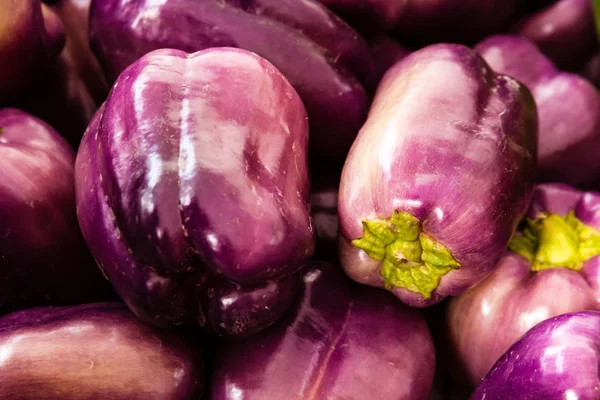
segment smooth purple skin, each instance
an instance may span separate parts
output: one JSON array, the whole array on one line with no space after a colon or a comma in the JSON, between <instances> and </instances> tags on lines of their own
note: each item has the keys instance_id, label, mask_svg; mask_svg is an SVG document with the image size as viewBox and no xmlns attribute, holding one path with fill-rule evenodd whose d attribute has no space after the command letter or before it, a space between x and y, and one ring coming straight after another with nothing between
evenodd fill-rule
<instances>
[{"instance_id":1,"label":"smooth purple skin","mask_svg":"<svg viewBox=\"0 0 600 400\"><path fill-rule=\"evenodd\" d=\"M380 271L382 262L372 259L362 250L352 245L351 241L363 236L362 220L378 218L389 218L395 210L408 212L421 221L424 232L448 248L461 267L442 276L439 285L429 299L403 288L391 289L398 298L411 306L424 307L438 302L447 296L457 296L487 275L500 258L528 205L534 186L537 134L537 120L535 106L528 90L509 76L495 74L475 52L461 45L438 44L416 51L389 70L381 82L368 118L350 152L343 170L339 194L338 212L340 219L340 257L346 273L358 282L377 287L385 287Z\"/></svg>"},{"instance_id":2,"label":"smooth purple skin","mask_svg":"<svg viewBox=\"0 0 600 400\"><path fill-rule=\"evenodd\" d=\"M407 2L392 0L317 0L345 19L351 22L352 26L356 26L362 31L368 31L376 27L381 30L388 31L392 29L395 22L405 10Z\"/></svg>"},{"instance_id":3,"label":"smooth purple skin","mask_svg":"<svg viewBox=\"0 0 600 400\"><path fill-rule=\"evenodd\" d=\"M204 389L202 350L198 342L181 332L160 330L142 323L121 303L98 303L72 307L49 307L30 309L8 315L0 319L0 392L3 397L17 400L58 398L67 400L84 399L196 399L201 397Z\"/></svg>"},{"instance_id":4,"label":"smooth purple skin","mask_svg":"<svg viewBox=\"0 0 600 400\"><path fill-rule=\"evenodd\" d=\"M189 316L196 319L196 324L209 334L224 337L241 337L253 335L267 328L282 316L294 299L300 286L300 273L252 285L241 285L213 274L207 274L198 284L194 295L198 300L198 310L188 309Z\"/></svg>"},{"instance_id":5,"label":"smooth purple skin","mask_svg":"<svg viewBox=\"0 0 600 400\"><path fill-rule=\"evenodd\" d=\"M166 0L157 5L141 0L103 0L92 2L90 18L90 37L92 49L99 59L109 80L113 81L127 66L149 51L162 48L171 48L192 52L213 47L236 47L251 51L273 63L291 83L300 95L309 115L311 134L311 165L325 169L340 169L351 145L366 116L370 99L365 88L373 85L372 68L368 46L358 34L334 14L313 0L254 0L250 1L232 0Z\"/></svg>"},{"instance_id":6,"label":"smooth purple skin","mask_svg":"<svg viewBox=\"0 0 600 400\"><path fill-rule=\"evenodd\" d=\"M536 44L546 56L550 58L559 68L576 71L599 50L599 46L593 13L592 0L560 0L533 14L520 21L512 30L517 34L524 36Z\"/></svg>"},{"instance_id":7,"label":"smooth purple skin","mask_svg":"<svg viewBox=\"0 0 600 400\"><path fill-rule=\"evenodd\" d=\"M49 126L40 120L20 110L8 108L0 110L0 210L0 286L5 286L0 297L0 312L20 307L50 304L56 305L71 304L110 299L112 294L110 287L95 265L81 235L75 213L74 180L74 169L75 155L66 142Z\"/></svg>"},{"instance_id":8,"label":"smooth purple skin","mask_svg":"<svg viewBox=\"0 0 600 400\"><path fill-rule=\"evenodd\" d=\"M244 340L224 344L215 361L209 396L210 400L257 399L283 400L292 399L360 399L375 398L379 400L428 399L432 384L435 367L435 354L430 334L424 320L417 312L396 301L390 294L354 284L346 278L338 267L330 264L313 262L304 276L301 293L283 318L267 330Z\"/></svg>"},{"instance_id":9,"label":"smooth purple skin","mask_svg":"<svg viewBox=\"0 0 600 400\"><path fill-rule=\"evenodd\" d=\"M74 68L83 81L86 87L97 105L99 105L105 100L110 88L106 80L103 75L100 65L93 54L89 46L88 27L89 12L91 0L57 0L55 5L51 7L54 12L58 14L63 23L66 34L66 44L65 49L72 56L70 57Z\"/></svg>"},{"instance_id":10,"label":"smooth purple skin","mask_svg":"<svg viewBox=\"0 0 600 400\"><path fill-rule=\"evenodd\" d=\"M381 35L369 42L375 68L375 74L379 81L392 66L409 55L413 51L403 46L395 40L385 35Z\"/></svg>"},{"instance_id":11,"label":"smooth purple skin","mask_svg":"<svg viewBox=\"0 0 600 400\"><path fill-rule=\"evenodd\" d=\"M587 79L597 87L600 87L600 51L599 51L591 57L583 66L578 73Z\"/></svg>"},{"instance_id":12,"label":"smooth purple skin","mask_svg":"<svg viewBox=\"0 0 600 400\"><path fill-rule=\"evenodd\" d=\"M578 75L558 71L549 59L531 42L519 36L499 35L487 39L477 45L476 49L494 70L500 73L509 75L523 83L531 90L537 105L539 120L538 165L539 173L539 180L545 182L562 182L581 187L587 187L598 181L600 173L600 160L597 156L600 151L600 95L595 87L588 81Z\"/></svg>"},{"instance_id":13,"label":"smooth purple skin","mask_svg":"<svg viewBox=\"0 0 600 400\"><path fill-rule=\"evenodd\" d=\"M59 18L50 11L48 7L39 0L3 0L0 4L0 59L5 60L0 67L0 104L7 104L22 96L23 92L35 85L36 81L45 75L47 69L54 61L64 46L65 40L63 28Z\"/></svg>"},{"instance_id":14,"label":"smooth purple skin","mask_svg":"<svg viewBox=\"0 0 600 400\"><path fill-rule=\"evenodd\" d=\"M564 314L544 321L532 328L501 357L473 394L470 400L501 400L508 399L531 400L561 400L566 399L593 400L598 399L599 382L598 371L600 335L600 313L592 311Z\"/></svg>"},{"instance_id":15,"label":"smooth purple skin","mask_svg":"<svg viewBox=\"0 0 600 400\"><path fill-rule=\"evenodd\" d=\"M308 131L306 113L298 96L286 79L267 61L245 50L218 48L190 54L175 50L157 50L141 58L122 74L85 134L77 156L75 179L78 217L84 236L98 263L132 311L147 322L166 327L200 317L185 310L197 309L198 299L194 289L207 270L243 284L256 284L295 272L314 251L314 235L309 209L309 186L307 160Z\"/></svg>"},{"instance_id":16,"label":"smooth purple skin","mask_svg":"<svg viewBox=\"0 0 600 400\"><path fill-rule=\"evenodd\" d=\"M600 310L600 257L591 257L579 272L565 268L555 268L532 273L532 264L520 255L507 251L495 269L480 283L467 292L451 300L447 320L450 339L459 361L471 384L477 385L503 353L528 330L541 321L565 313L586 310ZM571 211L575 211L575 216L590 227L600 230L600 192L582 192L563 184L543 184L536 187L528 215L530 219L543 212L551 212L562 216Z\"/></svg>"}]
</instances>

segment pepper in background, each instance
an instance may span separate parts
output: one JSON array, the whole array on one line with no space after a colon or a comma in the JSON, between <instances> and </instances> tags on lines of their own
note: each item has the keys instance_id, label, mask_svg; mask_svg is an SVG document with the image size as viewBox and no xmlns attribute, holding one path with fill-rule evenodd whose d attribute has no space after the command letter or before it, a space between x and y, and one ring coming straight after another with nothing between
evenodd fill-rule
<instances>
[{"instance_id":1,"label":"pepper in background","mask_svg":"<svg viewBox=\"0 0 600 400\"><path fill-rule=\"evenodd\" d=\"M160 330L141 323L122 303L97 303L71 307L43 307L21 311L0 318L0 398L26 400L53 399L126 399L130 400L189 399L200 399L204 390L204 367L202 357L203 349L199 342L185 332Z\"/></svg>"},{"instance_id":2,"label":"pepper in background","mask_svg":"<svg viewBox=\"0 0 600 400\"><path fill-rule=\"evenodd\" d=\"M538 110L539 122L538 151L538 180L545 182L564 182L575 186L587 188L600 184L600 99L600 95L597 90L590 82L578 75L558 71L549 59L545 57L533 43L522 37L509 35L499 35L488 38L474 47L492 68L499 73L509 75L526 85L532 92Z\"/></svg>"},{"instance_id":3,"label":"pepper in background","mask_svg":"<svg viewBox=\"0 0 600 400\"><path fill-rule=\"evenodd\" d=\"M112 299L114 295L108 283L101 275L82 238L75 211L74 174L75 154L65 141L48 125L35 117L17 109L0 109L0 288L0 312L38 305L67 305Z\"/></svg>"},{"instance_id":4,"label":"pepper in background","mask_svg":"<svg viewBox=\"0 0 600 400\"><path fill-rule=\"evenodd\" d=\"M370 100L369 92L375 84L369 50L363 38L338 17L314 0L262 0L247 2L236 0L166 0L157 4L141 0L103 0L92 2L90 13L90 37L92 49L98 58L109 81L113 82L126 67L151 50L169 48L192 52L213 47L235 47L251 51L268 60L289 80L300 96L307 110L311 134L310 144L311 170L316 177L323 171L339 171L350 146L366 116Z\"/></svg>"},{"instance_id":5,"label":"pepper in background","mask_svg":"<svg viewBox=\"0 0 600 400\"><path fill-rule=\"evenodd\" d=\"M298 280L293 275L313 253L315 240L309 204L310 192L307 161L308 131L306 112L298 95L282 74L269 62L248 51L229 48L213 48L192 54L170 49L156 50L139 59L122 73L85 134L77 156L76 173L77 214L85 238L100 267L134 313L148 323L167 328L187 321L217 334L251 334L276 320L293 299ZM225 300L233 286L240 301ZM264 299L256 305L254 291ZM227 320L233 324L214 329Z\"/></svg>"},{"instance_id":6,"label":"pepper in background","mask_svg":"<svg viewBox=\"0 0 600 400\"><path fill-rule=\"evenodd\" d=\"M600 192L581 192L567 185L555 184L537 185L524 228L512 239L509 249L492 273L484 280L467 292L451 300L448 315L449 336L459 362L473 384L477 384L485 375L501 355L524 333L539 322L564 313L587 310L600 310Z\"/></svg>"},{"instance_id":7,"label":"pepper in background","mask_svg":"<svg viewBox=\"0 0 600 400\"><path fill-rule=\"evenodd\" d=\"M527 207L533 192L536 165L537 117L534 101L528 89L510 77L493 72L476 52L462 45L438 44L412 53L389 70L380 84L367 120L351 149L342 173L338 209L340 221L340 258L346 273L357 282L390 290L402 301L412 306L424 307L461 293L485 277L499 260Z\"/></svg>"},{"instance_id":8,"label":"pepper in background","mask_svg":"<svg viewBox=\"0 0 600 400\"><path fill-rule=\"evenodd\" d=\"M473 394L469 400L503 400L508 399L531 400L568 400L572 399L585 400L597 400L600 386L598 373L600 338L600 312L586 311L561 315L544 321L532 328L501 357Z\"/></svg>"},{"instance_id":9,"label":"pepper in background","mask_svg":"<svg viewBox=\"0 0 600 400\"><path fill-rule=\"evenodd\" d=\"M427 400L431 391L435 366L435 352L427 324L417 311L398 302L391 294L358 285L347 278L338 266L312 261L304 275L300 294L283 317L268 329L242 341L223 343L215 361L209 398L213 400L260 399L278 400L299 399L334 399Z\"/></svg>"}]
</instances>

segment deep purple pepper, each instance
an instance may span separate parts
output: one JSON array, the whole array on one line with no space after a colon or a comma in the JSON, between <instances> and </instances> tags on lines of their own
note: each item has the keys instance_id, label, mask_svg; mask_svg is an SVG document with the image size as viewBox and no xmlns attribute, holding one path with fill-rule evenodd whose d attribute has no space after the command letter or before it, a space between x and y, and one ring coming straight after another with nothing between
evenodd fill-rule
<instances>
[{"instance_id":1,"label":"deep purple pepper","mask_svg":"<svg viewBox=\"0 0 600 400\"><path fill-rule=\"evenodd\" d=\"M135 314L148 322L161 326L170 326L186 321L210 327L210 321L205 325L198 305L202 294L197 291L208 273L245 285L255 285L243 290L263 290L266 284L283 304L291 302L293 286L285 276L295 273L314 250L314 236L309 207L309 186L307 160L308 130L305 108L293 88L272 64L250 52L229 48L215 48L191 54L176 50L158 50L147 54L122 73L85 134L77 156L76 173L77 212L84 236L100 267ZM267 301L253 326L265 326L265 315L272 321L282 312L281 307L270 308ZM223 327L219 332L232 331L243 333L238 329ZM274 287L267 282L280 280ZM232 307L231 312L240 312L239 308Z\"/></svg>"},{"instance_id":2,"label":"deep purple pepper","mask_svg":"<svg viewBox=\"0 0 600 400\"><path fill-rule=\"evenodd\" d=\"M537 118L535 105L528 89L512 78L494 73L477 53L464 46L439 43L412 53L388 71L381 82L368 117L349 154L341 178L338 209L340 221L340 258L346 273L357 282L389 289L404 302L412 306L428 306L446 297L460 294L488 274L501 256L526 209L533 190L536 160Z\"/></svg>"},{"instance_id":3,"label":"deep purple pepper","mask_svg":"<svg viewBox=\"0 0 600 400\"><path fill-rule=\"evenodd\" d=\"M90 38L93 51L98 57L111 83L129 65L149 51L162 48L172 48L190 52L221 46L235 47L251 51L273 63L292 84L302 99L310 119L311 141L311 163L327 170L341 168L344 159L367 113L369 102L368 90L373 86L372 65L367 44L355 31L335 15L314 0L168 0L156 4L141 0L104 0L92 2L90 18Z\"/></svg>"},{"instance_id":4,"label":"deep purple pepper","mask_svg":"<svg viewBox=\"0 0 600 400\"><path fill-rule=\"evenodd\" d=\"M110 299L112 294L110 287L97 268L82 238L75 212L74 179L75 154L65 141L48 125L35 117L17 109L0 109L0 285L3 289L0 298L0 314L8 309L47 304L60 305Z\"/></svg>"},{"instance_id":5,"label":"deep purple pepper","mask_svg":"<svg viewBox=\"0 0 600 400\"><path fill-rule=\"evenodd\" d=\"M40 80L44 77L48 69L55 61L65 43L64 29L60 20L49 8L39 0L1 0L0 5L0 57L3 61L0 67L0 104L9 105L22 96Z\"/></svg>"},{"instance_id":6,"label":"deep purple pepper","mask_svg":"<svg viewBox=\"0 0 600 400\"><path fill-rule=\"evenodd\" d=\"M600 313L591 311L565 314L545 320L528 331L499 359L471 397L470 400L503 400L508 399L531 400L569 400L573 399L584 400L597 400L599 395L600 381L598 374L600 335Z\"/></svg>"},{"instance_id":7,"label":"deep purple pepper","mask_svg":"<svg viewBox=\"0 0 600 400\"><path fill-rule=\"evenodd\" d=\"M204 389L202 348L198 342L184 333L156 329L142 323L121 303L98 303L71 307L46 307L24 310L0 318L0 398L24 400L53 399L125 399L129 400L196 399L200 398Z\"/></svg>"},{"instance_id":8,"label":"deep purple pepper","mask_svg":"<svg viewBox=\"0 0 600 400\"><path fill-rule=\"evenodd\" d=\"M540 11L526 17L513 28L514 32L527 38L535 43L547 57L551 59L559 68L575 71L579 69L600 49L595 24L592 4L592 0L559 0L548 5Z\"/></svg>"},{"instance_id":9,"label":"deep purple pepper","mask_svg":"<svg viewBox=\"0 0 600 400\"><path fill-rule=\"evenodd\" d=\"M533 43L519 36L499 35L487 39L477 45L476 49L495 71L511 76L524 84L531 90L538 110L539 124L538 160L539 180L546 182L564 182L572 185L585 187L600 182L600 159L597 155L600 151L600 95L594 86L579 75L558 71L549 59L545 57Z\"/></svg>"},{"instance_id":10,"label":"deep purple pepper","mask_svg":"<svg viewBox=\"0 0 600 400\"><path fill-rule=\"evenodd\" d=\"M300 295L283 317L268 329L250 338L224 344L217 355L213 371L209 398L213 400L262 399L276 400L303 399L309 400L332 399L424 400L429 398L435 367L435 354L430 334L424 320L416 311L401 304L390 294L353 283L344 275L339 267L331 264L313 262L304 275Z\"/></svg>"}]
</instances>

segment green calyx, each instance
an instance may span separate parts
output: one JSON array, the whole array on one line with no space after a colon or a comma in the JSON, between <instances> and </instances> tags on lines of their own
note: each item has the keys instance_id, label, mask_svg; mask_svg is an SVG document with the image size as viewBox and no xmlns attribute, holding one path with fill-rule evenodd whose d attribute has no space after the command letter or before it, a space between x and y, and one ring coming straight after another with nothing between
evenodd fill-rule
<instances>
[{"instance_id":1,"label":"green calyx","mask_svg":"<svg viewBox=\"0 0 600 400\"><path fill-rule=\"evenodd\" d=\"M384 279L388 290L394 287L401 287L413 292L420 293L424 298L429 299L433 291L437 288L441 277L453 269L457 269L461 267L447 248L426 234L422 233L421 225L418 219L408 213L396 210L391 217L387 219L363 220L363 236L359 239L353 240L351 244L363 250L372 258L383 262L380 272Z\"/></svg>"},{"instance_id":2,"label":"green calyx","mask_svg":"<svg viewBox=\"0 0 600 400\"><path fill-rule=\"evenodd\" d=\"M522 235L513 237L509 245L510 250L521 255L529 260L532 264L532 271L537 272L545 269L562 267L578 271L583 267L584 262L594 256L600 255L600 232L586 225L575 216L573 211L563 217L552 213L542 213L536 219L526 219L527 226L522 230Z\"/></svg>"}]
</instances>

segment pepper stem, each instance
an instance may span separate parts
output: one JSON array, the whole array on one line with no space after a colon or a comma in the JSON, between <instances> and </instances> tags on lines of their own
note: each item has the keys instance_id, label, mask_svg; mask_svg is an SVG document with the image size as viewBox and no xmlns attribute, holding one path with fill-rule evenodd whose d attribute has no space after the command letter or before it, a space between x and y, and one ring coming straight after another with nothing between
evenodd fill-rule
<instances>
[{"instance_id":1,"label":"pepper stem","mask_svg":"<svg viewBox=\"0 0 600 400\"><path fill-rule=\"evenodd\" d=\"M351 244L363 250L372 258L383 262L380 272L385 281L386 288L401 287L413 292L422 294L424 298L429 299L433 291L438 287L441 277L453 269L457 269L461 267L447 248L426 234L422 232L420 221L411 214L400 211L395 211L390 218L386 219L363 220L363 236L359 239L353 240Z\"/></svg>"},{"instance_id":2,"label":"pepper stem","mask_svg":"<svg viewBox=\"0 0 600 400\"><path fill-rule=\"evenodd\" d=\"M576 217L573 210L563 217L553 213L541 213L537 218L525 220L527 225L520 236L514 236L509 245L509 250L521 255L529 260L532 264L532 271L536 272L551 268L565 268L579 271L587 260L594 256L600 255L600 232L591 227L586 225Z\"/></svg>"}]
</instances>

